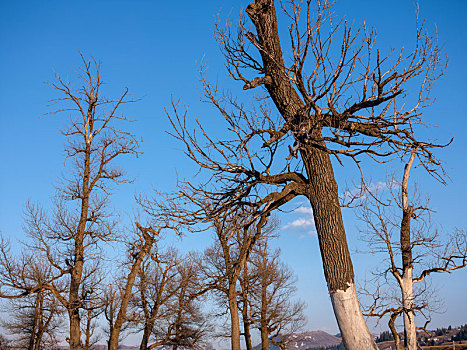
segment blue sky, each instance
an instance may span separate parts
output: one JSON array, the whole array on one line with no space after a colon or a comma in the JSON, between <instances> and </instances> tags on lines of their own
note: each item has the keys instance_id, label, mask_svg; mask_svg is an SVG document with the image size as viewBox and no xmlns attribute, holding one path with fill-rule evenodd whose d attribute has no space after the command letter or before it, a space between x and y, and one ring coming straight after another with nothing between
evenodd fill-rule
<instances>
[{"instance_id":1,"label":"blue sky","mask_svg":"<svg viewBox=\"0 0 467 350\"><path fill-rule=\"evenodd\" d=\"M153 187L164 190L172 189L176 173L191 177L197 169L179 151L180 146L165 133L169 128L163 109L170 104L171 95L179 97L190 107L190 114L213 123L215 115L199 102L199 84L196 65L205 57L211 73L231 88L234 93L242 94L241 85L227 81L222 59L212 35L215 16L219 11L224 19L230 12L234 18L248 1L97 1L4 1L0 2L0 133L0 229L6 236L22 238L22 211L28 199L46 204L54 193L54 184L64 170L63 139L59 131L66 119L58 116L40 116L50 110L46 102L57 95L42 82L53 80L55 72L70 78L79 63L78 50L101 60L110 96L127 86L136 97L145 96L141 102L126 107L126 113L138 121L131 126L133 132L144 139L143 154L139 159L128 159L123 164L136 179L134 184L122 186L114 196L114 205L122 214L134 210L133 195L137 193L149 193ZM420 11L430 31L436 31L449 59L448 71L433 91L438 101L425 112L426 119L439 127L426 130L431 135L443 140L455 137L452 146L437 153L445 162L451 181L444 187L419 171L414 172L422 187L429 192L435 213L434 218L448 231L454 227L467 227L467 217L465 213L467 158L465 154L467 123L465 97L467 30L465 24L467 2L460 0L445 2L434 0L420 0ZM328 299L315 234L311 235L307 205L297 202L302 209L281 218L284 228L275 243L283 249L283 258L299 276L299 296L308 302L309 329L337 330ZM387 2L363 0L341 1L336 5L336 14L359 26L364 21L378 30L378 46L386 49L403 45L414 31L414 9L412 0L393 0L389 6ZM434 316L432 326L466 323L467 305L464 292L467 288L467 270L433 279L445 301L446 313ZM345 211L344 216L350 246L353 252L362 246L352 212ZM366 274L379 262L369 256L353 253L357 278ZM205 234L176 243L183 247L201 248L209 242L211 235ZM336 167L336 174L341 188L352 181L353 169ZM389 167L372 167L371 176L376 181L383 180ZM401 170L398 162L392 169Z\"/></svg>"}]
</instances>

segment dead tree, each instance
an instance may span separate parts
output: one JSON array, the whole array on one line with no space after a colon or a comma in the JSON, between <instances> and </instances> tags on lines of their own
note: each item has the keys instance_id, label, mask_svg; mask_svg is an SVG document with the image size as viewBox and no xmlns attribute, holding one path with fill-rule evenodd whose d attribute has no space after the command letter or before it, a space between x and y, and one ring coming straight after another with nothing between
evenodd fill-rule
<instances>
[{"instance_id":1,"label":"dead tree","mask_svg":"<svg viewBox=\"0 0 467 350\"><path fill-rule=\"evenodd\" d=\"M260 87L261 94L245 103L243 97L236 98L207 81L204 68L201 75L205 98L225 121L229 136L213 136L201 119L197 119L197 128L193 128L187 120L187 112L182 110L177 102L173 102L173 110L167 113L173 125L173 135L183 143L187 156L211 175L202 185L181 181L178 190L165 201L166 211L172 212L175 207L185 207L176 214L180 223L201 223L247 206L260 218L298 196L305 196L312 206L326 281L337 322L347 349L377 349L360 310L355 289L353 268L347 244L331 157L344 164L343 158L354 160L356 165L365 157L383 163L395 158L404 157L414 149L421 163L429 173L442 181L443 171L432 150L440 145L417 136L418 127L423 124L421 111L432 103L429 92L443 71L436 41L419 25L413 36L413 51L390 51L386 53L375 48L376 32L364 27L356 30L344 21L332 21L331 1L290 1L277 3L289 25L289 45L284 47L279 39L279 27L274 0L256 0L247 6L246 13L254 28L250 29L242 16L236 32L217 26L217 38L225 58L229 75L247 90ZM207 197L214 204L207 216L199 207Z\"/></svg>"},{"instance_id":2,"label":"dead tree","mask_svg":"<svg viewBox=\"0 0 467 350\"><path fill-rule=\"evenodd\" d=\"M70 117L69 124L61 131L66 139L66 163L71 167L62 180L53 201L54 208L50 214L37 205L29 205L26 209L26 230L29 237L28 246L32 250L45 256L53 272L53 279L41 287L51 291L68 313L69 323L69 342L71 350L81 349L80 312L86 297L92 290L81 290L99 269L98 258L103 255L99 248L102 242L115 239L117 219L107 207L112 185L129 182L123 171L113 165L115 160L126 154L137 154L140 142L129 132L122 128L121 124L129 120L119 114L119 108L124 104L136 101L129 98L127 88L117 99L110 99L102 96L103 81L99 62L94 60L88 61L82 56L83 65L77 72L80 86L76 88L59 76L49 85L61 95L51 102L59 108L52 113L65 113ZM64 291L57 288L57 281L64 281Z\"/></svg>"},{"instance_id":3,"label":"dead tree","mask_svg":"<svg viewBox=\"0 0 467 350\"><path fill-rule=\"evenodd\" d=\"M366 224L368 237L373 253L384 253L387 257L388 265L381 274L391 274L397 283L400 296L390 297L378 288L375 292L370 293L375 301L366 309L366 315L380 318L386 315L390 317L389 325L398 346L400 342L394 323L398 316L402 315L404 320L404 349L417 350L417 328L426 329L426 326L416 328L415 321L415 315L420 312L429 320L427 312L434 309L433 301L426 295L432 292L424 285L417 289L414 288L417 283L424 282L426 277L433 273L451 272L467 266L467 236L464 231L458 230L453 234L445 244L441 242L438 231L432 227L426 216L430 209L426 205L422 205L415 192L410 200L408 184L411 170L417 153L413 152L404 170L402 181L398 182L394 179L390 180L391 205L401 211L402 216L389 211L381 198L374 198L365 204L361 211L361 218ZM394 234L399 230L399 239L395 239ZM396 222L395 218L400 218L400 222ZM400 264L396 261L401 258ZM395 192L400 189L400 194Z\"/></svg>"}]
</instances>

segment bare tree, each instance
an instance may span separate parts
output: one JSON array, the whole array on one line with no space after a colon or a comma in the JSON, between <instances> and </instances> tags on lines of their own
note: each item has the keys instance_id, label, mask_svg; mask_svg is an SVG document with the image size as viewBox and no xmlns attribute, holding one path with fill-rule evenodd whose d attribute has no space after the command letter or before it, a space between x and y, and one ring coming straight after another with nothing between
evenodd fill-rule
<instances>
[{"instance_id":1,"label":"bare tree","mask_svg":"<svg viewBox=\"0 0 467 350\"><path fill-rule=\"evenodd\" d=\"M83 303L83 307L81 311L82 328L82 332L84 337L83 350L91 350L93 346L97 344L101 338L101 334L98 331L98 324L97 319L102 313L102 305L98 297L97 298L95 295Z\"/></svg>"},{"instance_id":2,"label":"bare tree","mask_svg":"<svg viewBox=\"0 0 467 350\"><path fill-rule=\"evenodd\" d=\"M136 225L139 235L139 239L130 243L128 269L128 274L125 276L123 285L120 289L118 298L113 298L109 304L109 313L106 312L106 318L110 324L109 333L108 350L117 350L121 331L124 323L128 321L127 310L134 293L133 287L142 263L148 254L151 254L156 239L160 232L164 227L159 227L155 229L151 227L143 227L137 221Z\"/></svg>"},{"instance_id":3,"label":"bare tree","mask_svg":"<svg viewBox=\"0 0 467 350\"><path fill-rule=\"evenodd\" d=\"M202 310L203 303L200 299L205 293L204 281L202 280L198 264L194 261L192 256L188 255L185 259L179 260L176 267L177 273L175 280L175 287L171 296L167 299L165 305L161 305L163 312L151 331L153 339L152 343L146 349L152 349L162 345L171 346L174 350L179 347L198 348L202 347L209 335L211 327L207 316Z\"/></svg>"},{"instance_id":4,"label":"bare tree","mask_svg":"<svg viewBox=\"0 0 467 350\"><path fill-rule=\"evenodd\" d=\"M36 256L24 250L18 258L11 254L9 244L1 236L0 251L0 282L6 294L0 291L0 296L10 301L5 306L5 311L8 311L9 316L0 322L0 325L6 329L15 336L15 346L30 350L40 350L44 345L51 346L57 343L56 336L63 324L60 320L63 310L50 291L44 288L44 284L48 284L52 277L52 270L42 255Z\"/></svg>"},{"instance_id":5,"label":"bare tree","mask_svg":"<svg viewBox=\"0 0 467 350\"><path fill-rule=\"evenodd\" d=\"M152 341L151 337L156 323L168 315L168 303L174 296L178 288L177 278L178 274L178 268L181 258L175 249L171 248L164 252L158 250L149 256L142 264L138 272L135 284L136 291L131 301L132 306L137 314L134 327L139 331L143 332L140 345L140 350L146 350Z\"/></svg>"},{"instance_id":6,"label":"bare tree","mask_svg":"<svg viewBox=\"0 0 467 350\"><path fill-rule=\"evenodd\" d=\"M412 52L390 50L387 54L375 48L376 32L365 27L355 30L346 21L332 21L332 1L281 1L279 5L289 23L289 45L285 48L281 44L274 0L256 0L247 6L246 12L256 32L252 32L242 16L236 33L218 26L216 36L225 57L230 76L243 84L243 90L262 87L260 94L246 104L207 81L204 68L201 75L205 98L225 120L230 137L212 137L198 118L195 132L177 102L173 102L173 111L168 114L173 126L173 135L183 143L187 156L212 175L209 180L198 186L190 182L180 182L178 191L166 200L166 212L173 212L174 207L183 208L176 216L180 223L202 223L248 205L257 216L262 217L298 196L305 196L312 206L325 275L335 315L347 349L377 349L365 322L356 296L353 267L348 248L331 156L343 165L343 158L354 160L356 165L366 156L380 163L405 156L414 150L421 163L430 174L442 181L443 171L432 150L440 144L417 137L418 127L423 124L421 111L432 103L429 93L433 84L443 72L436 41L421 26L417 26ZM206 198L214 204L208 215L201 209Z\"/></svg>"},{"instance_id":7,"label":"bare tree","mask_svg":"<svg viewBox=\"0 0 467 350\"><path fill-rule=\"evenodd\" d=\"M231 340L231 346L233 350L240 350L240 321L238 305L239 287L239 280L253 248L257 242L271 235L277 226L277 222L272 220L260 228L257 224L253 224L247 212L243 212L232 216L223 220L214 220L214 227L216 238L215 243L209 248L205 250L203 261L203 271L208 289L212 289L220 295L221 304L226 305L230 316L230 328L229 337ZM244 327L245 337L248 345L249 338L248 327ZM244 226L244 222L249 222L251 225Z\"/></svg>"},{"instance_id":8,"label":"bare tree","mask_svg":"<svg viewBox=\"0 0 467 350\"><path fill-rule=\"evenodd\" d=\"M255 282L256 276L255 274L251 275L248 260L243 268L239 277L239 284L240 288L238 298L238 307L241 314L242 321L243 325L243 330L242 335L244 336L245 342L246 350L253 350L251 334L251 329L253 322L251 303L250 299L251 295L251 287ZM252 258L250 256L249 260Z\"/></svg>"},{"instance_id":9,"label":"bare tree","mask_svg":"<svg viewBox=\"0 0 467 350\"><path fill-rule=\"evenodd\" d=\"M280 249L273 251L268 247L268 241L259 243L253 251L251 259L251 271L250 273L254 280L250 288L251 295L249 297L252 310L252 316L256 327L260 330L262 349L267 350L270 344L279 345L281 349L285 349L287 345L287 341L290 335L298 331L304 326L305 318L303 312L305 304L302 302L293 302L291 299L296 289L295 287L296 279L292 272L285 264L280 261Z\"/></svg>"},{"instance_id":10,"label":"bare tree","mask_svg":"<svg viewBox=\"0 0 467 350\"><path fill-rule=\"evenodd\" d=\"M15 336L14 343L15 347L31 350L38 350L58 344L57 335L63 325L60 321L60 317L63 313L56 301L47 291L40 291L36 293L23 298L10 300L5 309L8 313L8 317L0 323L3 328L9 331L9 333Z\"/></svg>"},{"instance_id":11,"label":"bare tree","mask_svg":"<svg viewBox=\"0 0 467 350\"><path fill-rule=\"evenodd\" d=\"M410 201L408 185L411 169L416 155L414 151L405 167L402 181L398 182L394 179L390 182L391 204L402 211L402 216L389 211L380 198L369 199L361 211L361 218L366 224L373 253L386 253L388 265L382 270L383 275L389 274L393 276L400 292L398 297L388 297L379 288L372 293L374 301L366 310L366 314L380 318L386 315L390 316L389 325L398 347L400 342L394 323L398 316L402 314L404 321L404 348L412 350L417 349L417 328L415 324L415 317L417 313L423 313L434 309L434 305L427 295L433 292L424 284L416 290L413 285L425 282L426 277L433 273L451 272L467 266L467 236L464 231L458 230L453 234L445 244L441 243L438 231L431 226L426 216L430 209L425 205L421 205L419 199L415 193ZM394 234L399 230L399 239L395 239ZM398 196L395 189L401 190ZM399 223L395 218L401 218ZM400 264L396 261L401 258ZM426 325L420 328L426 329Z\"/></svg>"},{"instance_id":12,"label":"bare tree","mask_svg":"<svg viewBox=\"0 0 467 350\"><path fill-rule=\"evenodd\" d=\"M0 335L0 350L10 350L10 341L5 337L1 334Z\"/></svg>"},{"instance_id":13,"label":"bare tree","mask_svg":"<svg viewBox=\"0 0 467 350\"><path fill-rule=\"evenodd\" d=\"M129 98L127 88L117 99L109 99L102 96L103 81L99 62L94 60L88 61L82 56L83 65L76 73L82 85L76 88L59 76L49 85L61 95L51 102L59 107L53 113L65 113L70 116L69 124L62 132L67 141L65 149L67 164L71 165L70 171L63 178L53 201L54 210L49 214L37 205L28 205L26 209L26 231L30 239L27 246L38 254L45 255L54 277L40 287L51 291L68 313L69 323L69 342L71 350L81 349L80 313L88 297L92 294L93 286L88 283L100 268L99 259L102 255L100 248L102 242L107 242L115 238L118 233L116 217L108 208L108 200L113 184L129 182L123 171L113 165L115 159L123 155L137 153L139 142L132 134L121 128L121 123L129 120L125 117L119 114L119 109L123 104L136 101ZM58 282L64 289L58 287ZM83 290L84 285L89 289Z\"/></svg>"}]
</instances>

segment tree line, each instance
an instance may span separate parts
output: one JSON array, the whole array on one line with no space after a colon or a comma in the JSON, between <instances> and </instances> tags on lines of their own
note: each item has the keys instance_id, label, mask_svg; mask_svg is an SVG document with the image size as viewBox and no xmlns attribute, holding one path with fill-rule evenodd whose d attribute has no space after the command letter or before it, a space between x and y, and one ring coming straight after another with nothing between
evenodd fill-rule
<instances>
[{"instance_id":1,"label":"tree line","mask_svg":"<svg viewBox=\"0 0 467 350\"><path fill-rule=\"evenodd\" d=\"M124 155L138 155L141 141L125 125L130 120L118 112L123 105L136 102L125 89L117 98L104 97L100 62L84 59L78 75L82 85L77 89L59 76L50 85L58 94L53 113L71 114L71 119L62 132L66 141L66 160L69 170L57 186L50 210L30 202L25 208L25 230L28 238L19 257L12 254L6 239L1 240L0 297L11 300L13 331L15 319L29 315L28 337L22 339L29 349L40 349L42 340L53 343L60 313L67 315L69 349L91 348L98 318L105 318L108 349L117 349L121 335L133 328L143 332L141 350L161 345L194 346L210 333L211 324L200 306L207 294L215 297L229 318L226 334L233 350L240 350L242 335L247 349L251 349L251 327L260 330L262 349L268 349L280 333L282 339L303 325L303 302L292 303L289 298L293 290L293 274L267 245L277 226L273 213L297 197L304 197L311 204L329 296L346 349L377 349L363 315L381 318L389 315L389 326L396 337L394 322L399 317L404 318L405 347L416 350L415 316L429 309L422 288L420 294L414 286L433 273L452 271L467 266L466 232L458 229L447 242L441 242L423 218L429 206L416 204L416 196L407 188L413 163L444 185L446 175L435 150L448 146L420 136L419 129L425 125L422 112L434 102L431 87L444 74L445 64L435 38L417 21L413 50L387 51L376 49L376 31L365 27L356 29L345 21L333 21L333 3L327 0L278 2L271 0L256 0L248 5L235 30L216 23L215 35L225 59L229 77L242 84L245 95L257 90L246 103L244 95L235 95L210 82L204 66L200 70L203 99L220 117L227 135L211 135L201 118L194 121L176 99L166 111L173 137L183 145L186 156L198 166L206 181L178 180L174 192L140 196L137 201L143 216L135 218L131 232L123 232L110 205L111 194L119 184L132 181L117 164ZM388 265L378 276L393 275L398 293L377 284L376 291L362 290L375 301L362 310L357 297L354 272L342 217L342 207L359 206L374 253L386 253ZM367 179L369 160L382 165L398 158L406 163L401 182L391 188L390 198L380 198ZM184 256L172 249L159 250L158 246L168 232L183 234L211 229L215 243L202 254L191 253ZM340 196L333 165L356 166L361 175L360 189L349 196ZM102 257L112 243L126 247L121 255L119 273L111 280ZM289 35L286 46L278 36L284 25ZM399 216L385 215L386 208L400 208Z\"/></svg>"}]
</instances>

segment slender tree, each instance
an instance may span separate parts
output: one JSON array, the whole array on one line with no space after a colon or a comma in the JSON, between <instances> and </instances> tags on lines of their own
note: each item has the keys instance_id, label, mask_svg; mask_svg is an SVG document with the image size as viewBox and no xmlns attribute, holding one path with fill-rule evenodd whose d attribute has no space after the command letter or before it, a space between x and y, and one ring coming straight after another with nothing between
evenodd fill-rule
<instances>
[{"instance_id":1,"label":"slender tree","mask_svg":"<svg viewBox=\"0 0 467 350\"><path fill-rule=\"evenodd\" d=\"M110 325L108 348L110 350L117 350L121 331L124 323L128 321L127 310L134 293L133 287L142 263L147 255L151 253L153 247L156 239L160 232L165 227L159 227L157 230L151 227L143 227L137 221L136 225L139 235L139 240L131 243L130 260L128 264L128 270L119 294L119 298L113 298L110 307L112 312L106 313L106 318Z\"/></svg>"},{"instance_id":2,"label":"slender tree","mask_svg":"<svg viewBox=\"0 0 467 350\"><path fill-rule=\"evenodd\" d=\"M228 72L233 79L242 83L244 91L259 87L262 93L246 104L207 81L204 68L201 75L205 98L225 120L230 136L225 138L213 137L197 118L198 129L194 131L187 121L187 114L173 101L173 111L168 114L173 126L173 135L184 144L186 155L211 174L209 180L198 186L189 181L179 183L179 190L166 200L166 212L174 212L173 208L186 208L175 213L179 223L203 223L248 205L257 217L263 217L298 196L305 196L312 206L326 281L337 322L347 349L376 349L376 345L367 327L358 302L354 281L354 273L346 238L331 157L344 165L343 157L354 160L360 170L361 159L365 156L378 162L404 157L414 149L423 167L431 174L442 181L442 169L432 150L440 145L417 137L418 128L423 122L421 111L433 102L429 94L433 83L443 73L436 41L419 25L413 37L413 50L390 51L387 55L375 48L376 32L365 27L355 31L349 23L332 20L332 2L324 0L279 2L279 6L289 24L289 46L283 46L279 37L279 24L274 0L256 0L247 6L246 13L254 29L250 29L242 16L236 34L217 25L216 36L226 60ZM201 208L206 198L213 204L207 215Z\"/></svg>"},{"instance_id":3,"label":"slender tree","mask_svg":"<svg viewBox=\"0 0 467 350\"><path fill-rule=\"evenodd\" d=\"M147 350L153 339L152 336L155 325L168 315L168 302L173 299L179 286L177 282L178 270L178 266L181 262L181 258L178 253L173 247L164 252L159 250L144 260L137 274L135 285L136 291L131 301L132 307L138 315L134 325L135 329L143 332L140 344L140 350Z\"/></svg>"},{"instance_id":4,"label":"slender tree","mask_svg":"<svg viewBox=\"0 0 467 350\"><path fill-rule=\"evenodd\" d=\"M370 197L361 210L361 217L367 227L366 233L371 245L371 252L376 253L382 253L386 255L388 264L378 276L389 274L393 276L397 284L399 296L393 297L379 288L371 293L374 302L366 308L365 314L380 318L389 314L389 326L398 347L400 343L399 337L395 325L396 318L402 315L404 322L404 349L417 350L417 328L415 322L415 317L417 313L423 314L435 309L434 300L429 298L433 292L425 282L425 278L433 273L451 272L467 266L467 234L463 231L457 229L445 244L441 242L438 231L432 227L426 216L429 209L427 205L422 205L416 193L409 197L409 177L415 158L415 151L405 166L402 181L398 182L393 178L390 182L390 203L385 205L383 198ZM398 215L386 208L389 204L401 211L403 215ZM394 237L397 230L399 234L398 239ZM418 289L414 288L418 283L422 284ZM425 315L429 323L429 315ZM418 328L426 329L426 325ZM399 222L394 218L400 218ZM399 257L400 263L396 262Z\"/></svg>"},{"instance_id":5,"label":"slender tree","mask_svg":"<svg viewBox=\"0 0 467 350\"><path fill-rule=\"evenodd\" d=\"M254 225L249 226L245 229L243 223L251 219L244 213L235 215L225 220L214 220L214 228L216 236L216 241L210 248L206 249L204 254L203 271L206 282L210 288L219 294L223 304L227 306L230 318L230 336L232 350L240 350L240 321L238 304L239 292L239 283L241 274L245 272L245 268L250 254L256 244L263 239L271 235L277 226L276 222L272 221L263 226L260 232L257 231L258 226ZM246 333L246 339L248 343L248 333Z\"/></svg>"},{"instance_id":6,"label":"slender tree","mask_svg":"<svg viewBox=\"0 0 467 350\"><path fill-rule=\"evenodd\" d=\"M202 349L210 333L211 328L208 316L202 311L203 305L201 298L206 292L198 264L194 260L192 256L188 256L177 264L177 273L175 281L176 287L172 296L164 306L165 312L152 329L152 333L154 340L148 349L153 349L162 345L170 346L174 349L180 347Z\"/></svg>"},{"instance_id":7,"label":"slender tree","mask_svg":"<svg viewBox=\"0 0 467 350\"><path fill-rule=\"evenodd\" d=\"M265 350L269 349L270 344L279 345L281 349L285 349L290 335L297 332L304 326L305 320L303 312L305 306L303 302L293 302L291 299L296 289L295 287L296 279L291 271L284 263L280 261L280 250L271 251L266 240L259 245L254 249L251 259L251 275L255 277L250 289L251 293L250 297L252 312L252 318L261 335L261 348Z\"/></svg>"},{"instance_id":8,"label":"slender tree","mask_svg":"<svg viewBox=\"0 0 467 350\"><path fill-rule=\"evenodd\" d=\"M0 325L9 331L15 338L15 346L30 350L38 350L45 346L52 346L57 343L56 336L63 324L60 320L63 310L50 291L43 287L53 279L52 269L48 265L44 256L32 254L25 249L18 258L11 254L9 244L2 237L0 244L0 282L5 292L0 291L0 296L9 301L5 303L4 309L10 316L0 321Z\"/></svg>"}]
</instances>

